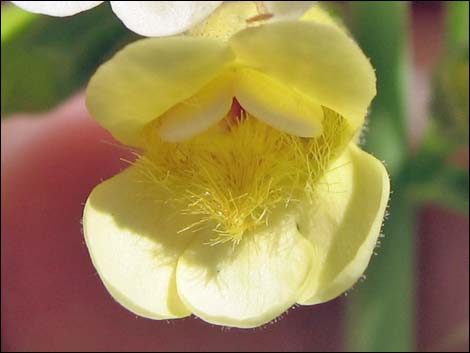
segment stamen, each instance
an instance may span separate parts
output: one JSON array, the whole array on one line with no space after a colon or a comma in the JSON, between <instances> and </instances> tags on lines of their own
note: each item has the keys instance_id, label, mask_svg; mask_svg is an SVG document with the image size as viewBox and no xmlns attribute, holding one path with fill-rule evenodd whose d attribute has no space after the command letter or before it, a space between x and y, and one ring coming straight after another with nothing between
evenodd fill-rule
<instances>
[{"instance_id":1,"label":"stamen","mask_svg":"<svg viewBox=\"0 0 470 353\"><path fill-rule=\"evenodd\" d=\"M171 192L173 196L172 202L177 202L183 205L183 213L197 216L198 222L186 225L180 232L210 227L217 236L208 241L212 244L224 243L231 240L235 245L258 226L269 224L269 217L277 207L289 207L303 197L314 199L317 181L327 169L332 158L338 155L352 136L345 120L337 114L324 108L323 134L317 138L301 138L273 128L247 114L235 99L225 121L228 130L216 126L205 132L186 141L175 143L165 142L156 135L151 139L145 155L141 156L135 165L143 170L142 174L146 182Z\"/></svg>"}]
</instances>

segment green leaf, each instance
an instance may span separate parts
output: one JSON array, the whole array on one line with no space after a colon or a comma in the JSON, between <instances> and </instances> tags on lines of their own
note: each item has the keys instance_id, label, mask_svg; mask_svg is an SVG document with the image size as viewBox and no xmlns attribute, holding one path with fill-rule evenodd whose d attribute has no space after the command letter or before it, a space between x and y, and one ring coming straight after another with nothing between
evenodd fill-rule
<instances>
[{"instance_id":1,"label":"green leaf","mask_svg":"<svg viewBox=\"0 0 470 353\"><path fill-rule=\"evenodd\" d=\"M72 17L60 18L30 14L14 6L6 6L2 9L1 54L1 112L2 116L16 112L35 112L49 109L84 85L98 66L120 47L137 37L129 32L114 15L108 5L102 5L94 9Z\"/></svg>"},{"instance_id":2,"label":"green leaf","mask_svg":"<svg viewBox=\"0 0 470 353\"><path fill-rule=\"evenodd\" d=\"M8 41L24 28L25 28L29 25L35 20L39 17L39 15L20 10L21 9L11 6L7 6L4 8L2 8L1 17L1 43Z\"/></svg>"},{"instance_id":3,"label":"green leaf","mask_svg":"<svg viewBox=\"0 0 470 353\"><path fill-rule=\"evenodd\" d=\"M469 31L469 1L449 1L445 2L446 10L446 42L448 49L452 51L456 50L458 51L462 46L466 46L468 51Z\"/></svg>"}]
</instances>

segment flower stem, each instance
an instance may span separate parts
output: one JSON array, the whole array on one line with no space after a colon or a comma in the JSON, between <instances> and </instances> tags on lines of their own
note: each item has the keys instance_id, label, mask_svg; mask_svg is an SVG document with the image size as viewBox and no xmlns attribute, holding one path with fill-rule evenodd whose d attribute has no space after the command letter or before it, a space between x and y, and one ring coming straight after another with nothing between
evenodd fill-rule
<instances>
[{"instance_id":1,"label":"flower stem","mask_svg":"<svg viewBox=\"0 0 470 353\"><path fill-rule=\"evenodd\" d=\"M381 246L375 251L379 254L373 258L366 274L368 279L351 292L347 305L346 334L347 340L346 347L347 351L412 351L414 344L414 265L415 261L414 228L415 211L413 203L407 192L407 180L403 173L409 151L407 137L407 95L408 45L409 5L405 2L366 2L350 2L353 34L376 69L378 88L378 94L371 108L369 119L369 131L365 148L380 159L384 160L391 176L393 193L390 205L390 216L385 222L383 231L385 238L381 240Z\"/></svg>"}]
</instances>

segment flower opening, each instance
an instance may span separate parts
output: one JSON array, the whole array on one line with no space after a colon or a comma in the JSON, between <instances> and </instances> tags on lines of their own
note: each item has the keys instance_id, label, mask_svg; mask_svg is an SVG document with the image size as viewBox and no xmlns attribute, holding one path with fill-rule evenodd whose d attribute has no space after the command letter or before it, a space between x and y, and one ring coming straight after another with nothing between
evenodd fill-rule
<instances>
[{"instance_id":1,"label":"flower opening","mask_svg":"<svg viewBox=\"0 0 470 353\"><path fill-rule=\"evenodd\" d=\"M275 208L287 207L306 196L313 202L317 181L326 172L331 160L335 159L353 135L344 118L327 108L323 108L326 117L323 135L317 138L302 138L271 127L248 113L235 100L231 110L223 120L208 130L187 140L178 142L167 142L159 137L158 128L152 129L148 139L148 146L135 164L140 169L142 178L137 181L152 184L156 187L171 191L174 196L172 201L183 205L183 212L198 216L199 220L182 228L179 233L210 227L218 236L207 240L212 244L231 241L237 244L247 234L261 224L269 224L269 217Z\"/></svg>"}]
</instances>

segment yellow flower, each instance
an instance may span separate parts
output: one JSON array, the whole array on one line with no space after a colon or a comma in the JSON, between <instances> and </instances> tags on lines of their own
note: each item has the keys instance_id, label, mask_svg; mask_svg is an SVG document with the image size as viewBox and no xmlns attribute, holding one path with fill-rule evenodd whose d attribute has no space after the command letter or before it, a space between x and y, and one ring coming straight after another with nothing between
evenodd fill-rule
<instances>
[{"instance_id":1,"label":"yellow flower","mask_svg":"<svg viewBox=\"0 0 470 353\"><path fill-rule=\"evenodd\" d=\"M389 194L389 180L383 164L356 146L354 137L362 126L369 104L375 94L375 75L370 63L353 40L318 8L309 11L300 20L259 23L270 16L259 16L255 5L247 2L225 3L203 24L187 36L141 40L127 47L100 68L89 83L87 103L91 114L120 141L135 148L138 158L127 170L97 186L88 198L83 219L86 242L94 264L106 287L117 301L136 314L153 319L179 318L194 314L211 323L247 328L266 324L296 303L308 305L330 300L350 288L366 269L379 234Z\"/></svg>"}]
</instances>

